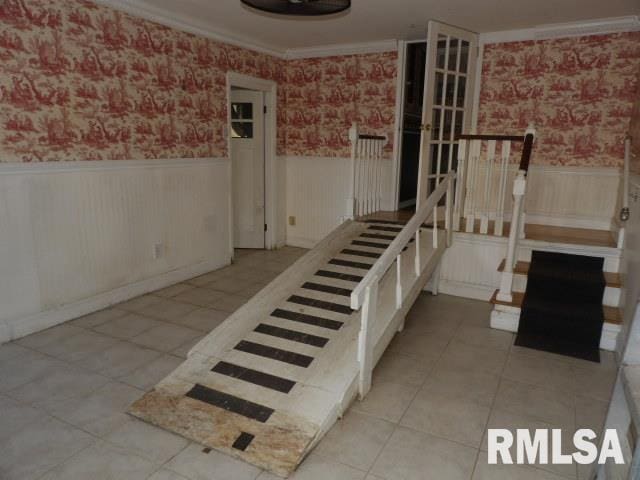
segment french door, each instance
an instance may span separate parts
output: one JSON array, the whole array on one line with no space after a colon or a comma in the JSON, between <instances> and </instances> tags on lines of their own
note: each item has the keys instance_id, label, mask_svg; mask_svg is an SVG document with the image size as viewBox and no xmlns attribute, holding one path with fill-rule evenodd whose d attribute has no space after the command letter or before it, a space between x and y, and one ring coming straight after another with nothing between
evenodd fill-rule
<instances>
[{"instance_id":1,"label":"french door","mask_svg":"<svg viewBox=\"0 0 640 480\"><path fill-rule=\"evenodd\" d=\"M422 118L417 206L424 202L430 193L448 172L457 168L457 157L458 143L455 136L468 130L471 124L476 64L478 49L478 34L434 21L429 21L428 26L426 61L426 70Z\"/></svg>"}]
</instances>

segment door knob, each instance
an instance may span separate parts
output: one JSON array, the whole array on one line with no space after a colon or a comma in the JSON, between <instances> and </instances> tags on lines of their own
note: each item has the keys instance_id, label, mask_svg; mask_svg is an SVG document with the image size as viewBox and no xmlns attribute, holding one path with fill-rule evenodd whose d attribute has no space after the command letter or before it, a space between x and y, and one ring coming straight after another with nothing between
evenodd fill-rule
<instances>
[{"instance_id":1,"label":"door knob","mask_svg":"<svg viewBox=\"0 0 640 480\"><path fill-rule=\"evenodd\" d=\"M432 126L430 125L432 124L424 124L422 125L421 126L422 130L426 131L427 132L431 131Z\"/></svg>"}]
</instances>

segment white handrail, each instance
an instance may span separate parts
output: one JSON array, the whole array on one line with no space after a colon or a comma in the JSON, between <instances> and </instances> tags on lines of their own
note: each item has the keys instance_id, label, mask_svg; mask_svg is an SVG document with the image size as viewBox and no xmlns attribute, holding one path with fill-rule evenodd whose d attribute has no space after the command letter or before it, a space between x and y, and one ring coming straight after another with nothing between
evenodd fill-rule
<instances>
[{"instance_id":1,"label":"white handrail","mask_svg":"<svg viewBox=\"0 0 640 480\"><path fill-rule=\"evenodd\" d=\"M367 287L373 283L375 278L382 278L386 272L392 265L404 248L411 240L414 235L419 231L422 225L433 212L438 203L442 197L451 187L452 181L455 177L456 173L452 171L446 175L438 186L432 193L427 200L418 210L411 219L404 227L354 290L351 295L351 308L355 310L359 309L363 302ZM438 226L434 224L434 230Z\"/></svg>"}]
</instances>

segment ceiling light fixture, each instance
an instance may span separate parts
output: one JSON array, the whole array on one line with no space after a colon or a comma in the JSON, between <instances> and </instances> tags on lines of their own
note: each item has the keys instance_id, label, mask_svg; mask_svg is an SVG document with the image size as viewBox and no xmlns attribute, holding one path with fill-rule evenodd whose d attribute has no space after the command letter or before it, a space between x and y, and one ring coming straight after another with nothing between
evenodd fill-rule
<instances>
[{"instance_id":1,"label":"ceiling light fixture","mask_svg":"<svg viewBox=\"0 0 640 480\"><path fill-rule=\"evenodd\" d=\"M345 11L351 7L351 0L241 0L242 3L250 7L266 12L286 15L309 16L317 16L333 14Z\"/></svg>"}]
</instances>

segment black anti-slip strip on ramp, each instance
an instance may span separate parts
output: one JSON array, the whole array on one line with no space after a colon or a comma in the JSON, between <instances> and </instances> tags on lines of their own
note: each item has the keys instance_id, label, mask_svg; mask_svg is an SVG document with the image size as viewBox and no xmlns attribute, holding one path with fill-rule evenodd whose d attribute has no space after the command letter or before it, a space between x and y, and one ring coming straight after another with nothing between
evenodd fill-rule
<instances>
[{"instance_id":1,"label":"black anti-slip strip on ramp","mask_svg":"<svg viewBox=\"0 0 640 480\"><path fill-rule=\"evenodd\" d=\"M286 300L289 302L321 309L335 312L347 315L349 315L352 313L352 309L347 306L331 302L310 298L300 296L296 295L293 295Z\"/></svg>"},{"instance_id":2,"label":"black anti-slip strip on ramp","mask_svg":"<svg viewBox=\"0 0 640 480\"><path fill-rule=\"evenodd\" d=\"M214 406L243 416L260 422L265 423L275 411L271 408L248 401L207 387L197 383L185 396Z\"/></svg>"},{"instance_id":3,"label":"black anti-slip strip on ramp","mask_svg":"<svg viewBox=\"0 0 640 480\"><path fill-rule=\"evenodd\" d=\"M342 266L360 269L368 270L374 265L370 264L337 259L331 259L328 263L332 265Z\"/></svg>"},{"instance_id":4,"label":"black anti-slip strip on ramp","mask_svg":"<svg viewBox=\"0 0 640 480\"><path fill-rule=\"evenodd\" d=\"M313 357L286 350L284 350L244 340L235 345L234 349L255 355L298 366L306 368L312 363Z\"/></svg>"},{"instance_id":5,"label":"black anti-slip strip on ramp","mask_svg":"<svg viewBox=\"0 0 640 480\"><path fill-rule=\"evenodd\" d=\"M315 273L316 276L338 279L358 283L364 278L361 276L343 273L326 270L320 270Z\"/></svg>"},{"instance_id":6,"label":"black anti-slip strip on ramp","mask_svg":"<svg viewBox=\"0 0 640 480\"><path fill-rule=\"evenodd\" d=\"M351 242L351 244L357 246L364 246L374 248L386 249L390 244L385 244L363 241L355 240Z\"/></svg>"},{"instance_id":7,"label":"black anti-slip strip on ramp","mask_svg":"<svg viewBox=\"0 0 640 480\"><path fill-rule=\"evenodd\" d=\"M305 282L302 286L302 288L327 293L343 296L350 297L352 290L347 289L333 286L320 284L311 282Z\"/></svg>"},{"instance_id":8,"label":"black anti-slip strip on ramp","mask_svg":"<svg viewBox=\"0 0 640 480\"><path fill-rule=\"evenodd\" d=\"M367 229L374 230L390 232L401 232L403 228L396 227L384 226L374 225L370 225Z\"/></svg>"},{"instance_id":9,"label":"black anti-slip strip on ramp","mask_svg":"<svg viewBox=\"0 0 640 480\"><path fill-rule=\"evenodd\" d=\"M271 314L272 317L279 318L328 329L337 331L343 326L343 322L302 313L281 309L276 309Z\"/></svg>"},{"instance_id":10,"label":"black anti-slip strip on ramp","mask_svg":"<svg viewBox=\"0 0 640 480\"><path fill-rule=\"evenodd\" d=\"M359 236L363 238L368 238L382 240L387 240L392 241L396 238L394 236L379 234L368 233L364 233Z\"/></svg>"},{"instance_id":11,"label":"black anti-slip strip on ramp","mask_svg":"<svg viewBox=\"0 0 640 480\"><path fill-rule=\"evenodd\" d=\"M216 373L234 378L257 385L284 393L289 393L295 385L294 381L255 370L221 361L214 366L211 371Z\"/></svg>"},{"instance_id":12,"label":"black anti-slip strip on ramp","mask_svg":"<svg viewBox=\"0 0 640 480\"><path fill-rule=\"evenodd\" d=\"M292 330L260 323L254 330L256 332L300 343L322 348L328 343L329 339L327 338Z\"/></svg>"},{"instance_id":13,"label":"black anti-slip strip on ramp","mask_svg":"<svg viewBox=\"0 0 640 480\"><path fill-rule=\"evenodd\" d=\"M381 255L380 253L351 249L342 249L341 253L346 255L359 256L376 259L380 257Z\"/></svg>"},{"instance_id":14,"label":"black anti-slip strip on ramp","mask_svg":"<svg viewBox=\"0 0 640 480\"><path fill-rule=\"evenodd\" d=\"M384 224L393 225L406 225L406 222L399 221L383 220L382 220L369 219L364 221L364 223Z\"/></svg>"},{"instance_id":15,"label":"black anti-slip strip on ramp","mask_svg":"<svg viewBox=\"0 0 640 480\"><path fill-rule=\"evenodd\" d=\"M241 451L245 451L251 443L255 437L254 435L245 432L241 432L241 433L236 440L232 446L233 448Z\"/></svg>"},{"instance_id":16,"label":"black anti-slip strip on ramp","mask_svg":"<svg viewBox=\"0 0 640 480\"><path fill-rule=\"evenodd\" d=\"M604 318L602 303L604 291L606 284L603 271L604 258L600 258L551 252L534 251L528 275L527 286L521 312L516 345L599 362L599 348Z\"/></svg>"}]
</instances>

